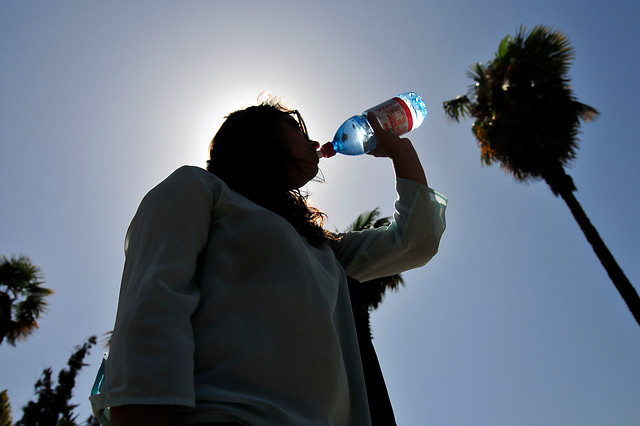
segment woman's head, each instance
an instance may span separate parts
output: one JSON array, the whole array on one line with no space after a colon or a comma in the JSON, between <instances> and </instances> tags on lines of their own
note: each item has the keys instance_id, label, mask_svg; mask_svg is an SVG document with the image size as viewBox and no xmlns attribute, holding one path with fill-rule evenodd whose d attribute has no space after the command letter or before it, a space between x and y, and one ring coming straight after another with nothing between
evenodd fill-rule
<instances>
[{"instance_id":1,"label":"woman's head","mask_svg":"<svg viewBox=\"0 0 640 426\"><path fill-rule=\"evenodd\" d=\"M210 158L207 165L208 170L222 178L229 186L243 193L258 189L264 192L285 191L301 187L314 177L317 173L318 158L315 152L319 144L309 140L307 134L302 132L304 125L297 112L285 109L280 104L264 103L257 106L253 106L231 113L226 119L213 139L210 148Z\"/></svg>"},{"instance_id":2,"label":"woman's head","mask_svg":"<svg viewBox=\"0 0 640 426\"><path fill-rule=\"evenodd\" d=\"M293 227L314 246L334 237L322 228L324 214L306 204L306 198L298 189L318 174L318 158L316 150L320 144L309 139L304 123L297 111L287 109L277 103L269 102L260 105L233 112L228 116L212 140L210 147L210 158L207 163L207 169L222 179L231 188L258 204L281 216L291 223Z\"/></svg>"}]
</instances>

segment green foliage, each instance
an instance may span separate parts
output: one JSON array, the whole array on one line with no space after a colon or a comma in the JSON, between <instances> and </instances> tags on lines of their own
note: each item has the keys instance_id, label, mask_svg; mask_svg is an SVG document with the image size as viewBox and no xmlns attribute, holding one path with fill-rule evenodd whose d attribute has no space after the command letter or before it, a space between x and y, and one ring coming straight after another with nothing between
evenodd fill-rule
<instances>
[{"instance_id":1,"label":"green foliage","mask_svg":"<svg viewBox=\"0 0 640 426\"><path fill-rule=\"evenodd\" d=\"M573 55L568 39L561 33L542 26L536 26L528 33L522 26L515 36L506 36L501 42L493 60L484 65L480 63L473 64L468 74L475 82L465 95L443 103L446 115L455 122L468 116L475 118L472 129L481 149L481 161L488 166L496 161L500 162L501 168L521 181L543 177L557 194L559 185L574 185L566 180L561 169L574 159L578 146L577 136L580 122L594 119L599 114L595 109L576 100L570 87L568 74Z\"/></svg>"},{"instance_id":2,"label":"green foliage","mask_svg":"<svg viewBox=\"0 0 640 426\"><path fill-rule=\"evenodd\" d=\"M12 426L12 421L11 408L7 391L5 388L0 394L0 426Z\"/></svg>"},{"instance_id":3,"label":"green foliage","mask_svg":"<svg viewBox=\"0 0 640 426\"><path fill-rule=\"evenodd\" d=\"M380 213L379 208L374 208L373 210L366 212L362 213L352 224L347 227L347 230L352 231L361 231L365 229L371 228L375 228L389 225L390 221L390 217L380 218Z\"/></svg>"},{"instance_id":4,"label":"green foliage","mask_svg":"<svg viewBox=\"0 0 640 426\"><path fill-rule=\"evenodd\" d=\"M48 426L52 425L61 426L76 425L76 416L73 412L76 406L70 403L77 374L84 365L83 360L97 340L95 336L91 336L82 346L76 347L76 351L71 355L67 364L69 368L61 370L58 376L58 384L54 387L52 381L52 368L46 368L35 385L36 401L30 401L23 409L23 418L15 425L20 426Z\"/></svg>"},{"instance_id":5,"label":"green foliage","mask_svg":"<svg viewBox=\"0 0 640 426\"><path fill-rule=\"evenodd\" d=\"M14 346L17 341L26 339L38 326L37 319L46 309L46 297L53 293L52 290L42 287L43 281L40 269L32 263L28 257L22 256L9 258L2 256L0 260L0 345L6 337L7 342Z\"/></svg>"}]
</instances>

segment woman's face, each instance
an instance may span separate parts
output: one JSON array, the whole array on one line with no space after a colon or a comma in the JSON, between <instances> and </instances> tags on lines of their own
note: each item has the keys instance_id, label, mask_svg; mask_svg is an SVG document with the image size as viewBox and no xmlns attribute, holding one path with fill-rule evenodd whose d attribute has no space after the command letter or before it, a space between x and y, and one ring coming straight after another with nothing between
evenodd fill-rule
<instances>
[{"instance_id":1,"label":"woman's face","mask_svg":"<svg viewBox=\"0 0 640 426\"><path fill-rule=\"evenodd\" d=\"M293 119L291 123L287 122L283 123L282 136L289 151L292 161L288 166L289 181L293 187L298 188L303 186L317 175L319 159L317 152L319 146L318 142L310 140L302 133Z\"/></svg>"}]
</instances>

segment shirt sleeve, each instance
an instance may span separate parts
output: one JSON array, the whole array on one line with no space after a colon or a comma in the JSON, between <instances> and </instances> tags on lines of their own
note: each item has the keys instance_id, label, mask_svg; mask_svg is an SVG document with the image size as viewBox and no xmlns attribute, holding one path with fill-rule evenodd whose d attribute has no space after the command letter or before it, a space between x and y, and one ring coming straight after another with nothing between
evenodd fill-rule
<instances>
[{"instance_id":1,"label":"shirt sleeve","mask_svg":"<svg viewBox=\"0 0 640 426\"><path fill-rule=\"evenodd\" d=\"M445 212L447 201L445 197L433 189L406 179L398 178L396 182L398 197L395 203L395 210L392 223L388 226L361 231L338 234L339 239L329 244L348 275L360 281L366 281L403 272L426 264L437 252L441 237L446 227Z\"/></svg>"},{"instance_id":2,"label":"shirt sleeve","mask_svg":"<svg viewBox=\"0 0 640 426\"><path fill-rule=\"evenodd\" d=\"M126 257L115 326L105 372L105 381L101 394L91 399L99 408L130 404L162 404L195 406L194 373L193 357L194 347L193 333L190 319L199 302L199 290L195 280L198 256L207 243L214 197L211 185L206 184L204 175L194 168L182 167L147 194L143 200L128 230L125 245Z\"/></svg>"}]
</instances>

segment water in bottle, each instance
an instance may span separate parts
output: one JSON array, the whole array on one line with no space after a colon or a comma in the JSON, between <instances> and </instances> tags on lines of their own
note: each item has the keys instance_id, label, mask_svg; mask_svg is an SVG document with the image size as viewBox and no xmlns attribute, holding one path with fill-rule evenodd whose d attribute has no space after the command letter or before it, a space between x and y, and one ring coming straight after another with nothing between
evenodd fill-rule
<instances>
[{"instance_id":1,"label":"water in bottle","mask_svg":"<svg viewBox=\"0 0 640 426\"><path fill-rule=\"evenodd\" d=\"M318 152L319 157L332 157L337 152L348 155L359 155L369 152L375 148L376 144L373 130L366 116L368 111L372 111L376 116L384 129L390 131L399 136L405 134L421 125L427 114L426 106L420 96L412 92L407 92L399 95L358 115L352 117L343 123L337 131L332 141L323 145Z\"/></svg>"}]
</instances>

